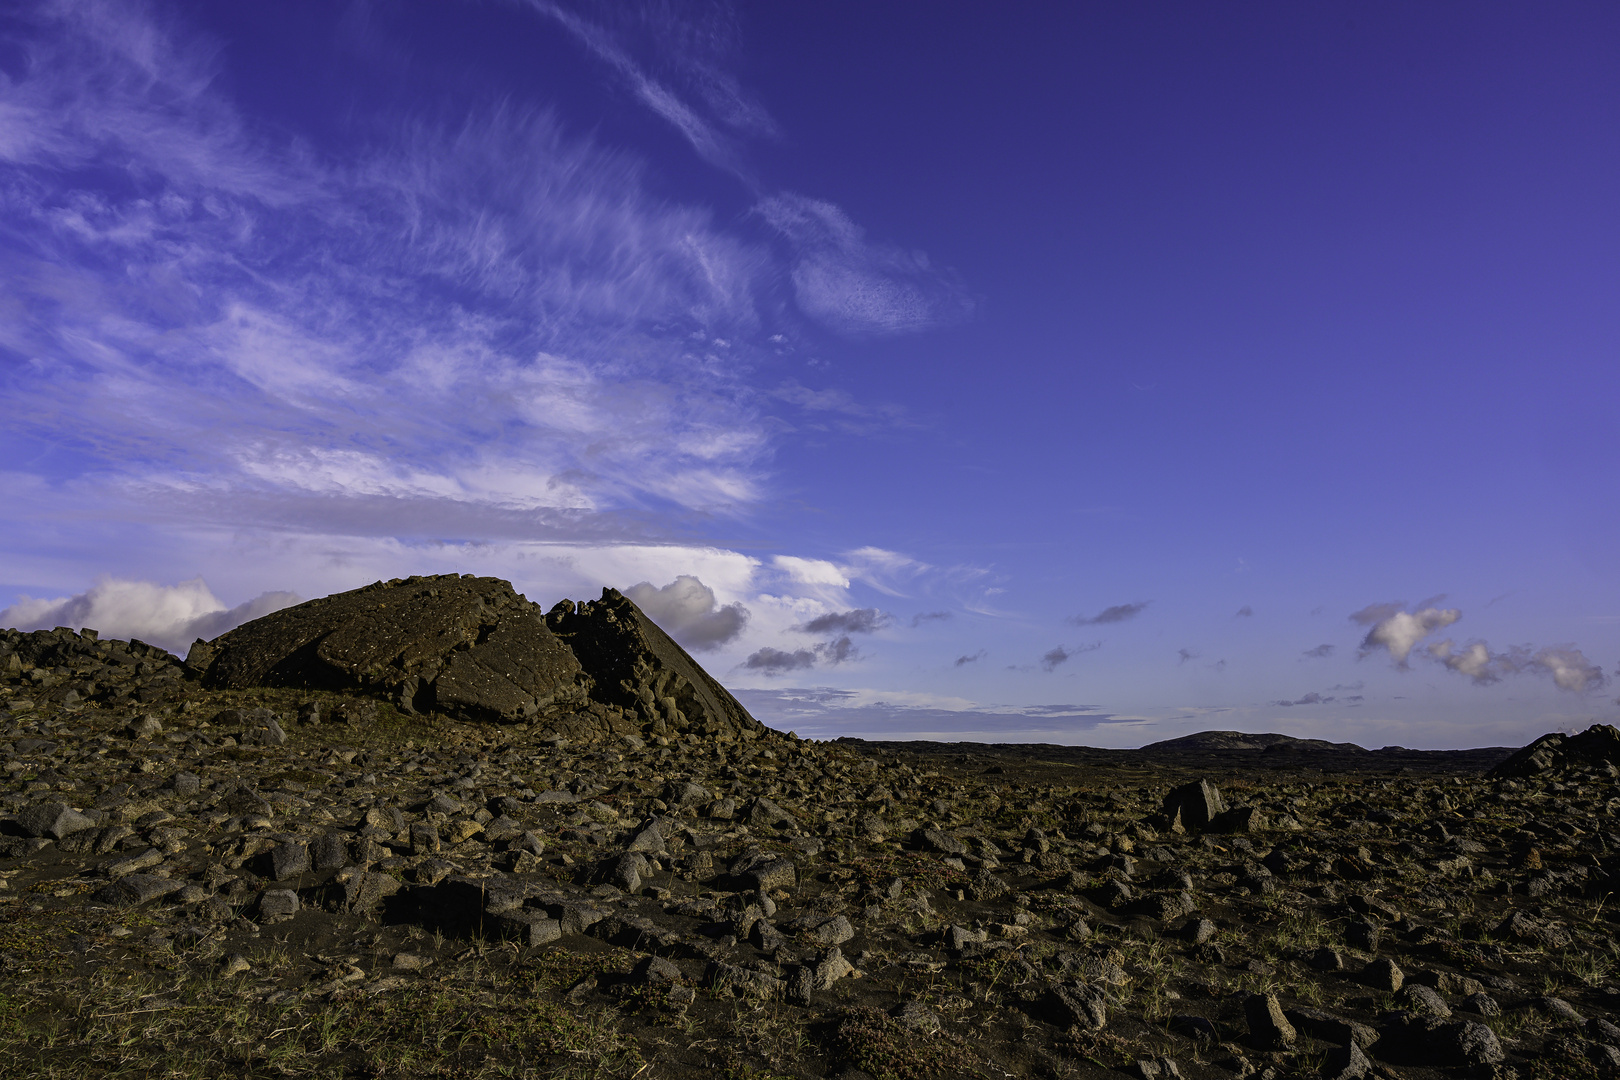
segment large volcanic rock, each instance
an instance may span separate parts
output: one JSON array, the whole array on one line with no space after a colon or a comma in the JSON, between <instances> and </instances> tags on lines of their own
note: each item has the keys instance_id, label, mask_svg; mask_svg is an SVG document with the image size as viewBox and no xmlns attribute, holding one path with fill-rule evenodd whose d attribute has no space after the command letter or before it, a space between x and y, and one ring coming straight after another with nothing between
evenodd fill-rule
<instances>
[{"instance_id":1,"label":"large volcanic rock","mask_svg":"<svg viewBox=\"0 0 1620 1080\"><path fill-rule=\"evenodd\" d=\"M565 599L547 614L501 579L445 575L383 582L278 611L192 647L185 665L209 687L228 689L273 686L364 692L389 699L405 712L437 712L468 720L534 721L576 742L642 732L658 735L693 735L719 741L757 738L768 731L626 596L606 588L600 600L577 605Z\"/></svg>"},{"instance_id":2,"label":"large volcanic rock","mask_svg":"<svg viewBox=\"0 0 1620 1080\"><path fill-rule=\"evenodd\" d=\"M638 715L654 734L693 734L719 741L756 738L769 731L630 600L616 590L607 587L595 602L560 601L547 615L547 624L571 649L593 679L592 696L599 702Z\"/></svg>"},{"instance_id":3,"label":"large volcanic rock","mask_svg":"<svg viewBox=\"0 0 1620 1080\"><path fill-rule=\"evenodd\" d=\"M430 709L466 719L515 720L558 715L586 704L590 680L573 654L547 627L542 610L500 579L454 574L383 582L287 608L238 627L211 642L196 642L186 660L209 687L237 689L263 685L362 691L390 698L407 712Z\"/></svg>"},{"instance_id":4,"label":"large volcanic rock","mask_svg":"<svg viewBox=\"0 0 1620 1080\"><path fill-rule=\"evenodd\" d=\"M1516 752L1496 767L1489 775L1496 778L1525 777L1572 767L1590 765L1620 764L1620 730L1612 725L1594 724L1585 731L1573 736L1556 733L1547 734Z\"/></svg>"}]
</instances>

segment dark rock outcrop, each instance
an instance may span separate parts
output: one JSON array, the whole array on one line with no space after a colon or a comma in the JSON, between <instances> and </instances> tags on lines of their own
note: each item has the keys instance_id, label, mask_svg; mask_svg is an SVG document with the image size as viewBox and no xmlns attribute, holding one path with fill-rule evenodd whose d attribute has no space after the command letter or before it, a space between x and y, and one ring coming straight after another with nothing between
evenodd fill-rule
<instances>
[{"instance_id":1,"label":"dark rock outcrop","mask_svg":"<svg viewBox=\"0 0 1620 1080\"><path fill-rule=\"evenodd\" d=\"M593 680L592 695L599 703L634 714L656 735L696 734L715 741L752 740L768 730L631 601L616 590L607 587L595 602L560 601L546 616L547 625L570 649Z\"/></svg>"},{"instance_id":2,"label":"dark rock outcrop","mask_svg":"<svg viewBox=\"0 0 1620 1080\"><path fill-rule=\"evenodd\" d=\"M454 574L383 582L287 608L248 623L212 641L193 644L186 667L200 673L205 687L229 689L269 686L358 691L389 697L404 711L434 710L463 719L511 721L554 715L585 703L590 680L571 651L548 629L541 609L500 579Z\"/></svg>"},{"instance_id":3,"label":"dark rock outcrop","mask_svg":"<svg viewBox=\"0 0 1620 1080\"><path fill-rule=\"evenodd\" d=\"M191 648L185 667L208 688L288 687L355 692L386 698L404 712L437 712L462 720L534 721L570 741L592 741L615 734L692 735L719 742L755 739L768 731L628 598L610 588L595 602L562 601L547 614L500 579L445 574L379 583L278 611Z\"/></svg>"},{"instance_id":4,"label":"dark rock outcrop","mask_svg":"<svg viewBox=\"0 0 1620 1080\"><path fill-rule=\"evenodd\" d=\"M1513 754L1490 772L1492 778L1522 778L1565 768L1591 765L1620 764L1620 730L1613 725L1595 724L1582 733L1572 736L1556 733L1547 734Z\"/></svg>"}]
</instances>

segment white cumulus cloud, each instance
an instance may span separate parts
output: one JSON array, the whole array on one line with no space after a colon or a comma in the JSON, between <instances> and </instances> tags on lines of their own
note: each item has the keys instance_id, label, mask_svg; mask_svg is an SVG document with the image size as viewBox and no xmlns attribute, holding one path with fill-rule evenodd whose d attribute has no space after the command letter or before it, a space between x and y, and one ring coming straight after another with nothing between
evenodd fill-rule
<instances>
[{"instance_id":1,"label":"white cumulus cloud","mask_svg":"<svg viewBox=\"0 0 1620 1080\"><path fill-rule=\"evenodd\" d=\"M230 609L214 595L201 577L169 586L148 582L103 578L85 592L68 598L42 599L23 597L0 613L0 626L29 630L66 626L76 630L92 628L105 637L124 639L137 638L181 655L196 638L212 639L244 623L300 602L297 596L288 592L268 592Z\"/></svg>"},{"instance_id":2,"label":"white cumulus cloud","mask_svg":"<svg viewBox=\"0 0 1620 1080\"><path fill-rule=\"evenodd\" d=\"M689 574L679 576L668 585L656 587L646 580L624 590L624 594L637 604L650 618L685 647L698 651L710 651L735 639L742 633L750 614L741 603L718 605L714 591L697 577Z\"/></svg>"},{"instance_id":3,"label":"white cumulus cloud","mask_svg":"<svg viewBox=\"0 0 1620 1080\"><path fill-rule=\"evenodd\" d=\"M1429 605L1412 612L1402 611L1399 604L1371 605L1351 615L1352 620L1371 627L1362 642L1361 649L1364 656L1382 648L1388 651L1398 667L1406 668L1411 650L1425 637L1457 621L1462 616L1459 609L1443 609Z\"/></svg>"}]
</instances>

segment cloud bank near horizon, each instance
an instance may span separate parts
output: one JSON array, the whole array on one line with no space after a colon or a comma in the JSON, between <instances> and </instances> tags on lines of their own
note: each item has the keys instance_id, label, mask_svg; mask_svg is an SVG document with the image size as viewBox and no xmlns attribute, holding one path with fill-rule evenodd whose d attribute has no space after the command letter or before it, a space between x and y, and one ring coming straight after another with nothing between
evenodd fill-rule
<instances>
[{"instance_id":1,"label":"cloud bank near horizon","mask_svg":"<svg viewBox=\"0 0 1620 1080\"><path fill-rule=\"evenodd\" d=\"M288 592L269 592L228 609L199 577L169 587L151 582L102 579L84 593L58 599L19 598L17 602L0 611L0 626L27 631L65 626L74 630L93 629L105 637L124 639L137 638L183 657L195 639L212 639L247 622L301 602L298 595Z\"/></svg>"}]
</instances>

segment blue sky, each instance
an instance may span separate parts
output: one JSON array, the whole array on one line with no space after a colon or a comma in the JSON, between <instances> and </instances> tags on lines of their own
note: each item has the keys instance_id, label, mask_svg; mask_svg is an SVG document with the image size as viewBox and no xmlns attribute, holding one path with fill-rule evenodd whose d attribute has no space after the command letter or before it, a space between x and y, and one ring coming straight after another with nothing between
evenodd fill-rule
<instances>
[{"instance_id":1,"label":"blue sky","mask_svg":"<svg viewBox=\"0 0 1620 1080\"><path fill-rule=\"evenodd\" d=\"M455 571L505 576L539 603L626 588L765 720L803 733L1136 745L1211 727L1424 747L1511 744L1620 713L1620 489L1615 432L1620 334L1620 74L1609 53L1620 19L1612 5L1105 5L389 3L61 3L10 5L0 29L0 623L90 625L176 647L292 601L400 575Z\"/></svg>"}]
</instances>

